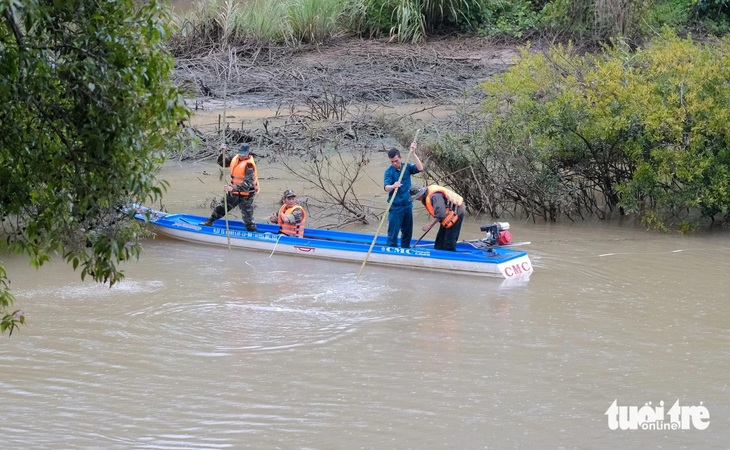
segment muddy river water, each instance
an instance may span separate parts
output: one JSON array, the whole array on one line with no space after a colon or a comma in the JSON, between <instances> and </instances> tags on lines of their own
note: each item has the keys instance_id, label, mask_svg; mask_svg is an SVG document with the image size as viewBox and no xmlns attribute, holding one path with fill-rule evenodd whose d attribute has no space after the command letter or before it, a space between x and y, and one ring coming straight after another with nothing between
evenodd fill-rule
<instances>
[{"instance_id":1,"label":"muddy river water","mask_svg":"<svg viewBox=\"0 0 730 450\"><path fill-rule=\"evenodd\" d=\"M356 282L359 265L214 248L159 238L146 241L142 260L124 265L127 278L111 289L80 280L70 267L56 260L36 271L22 258L3 254L17 301L30 323L0 344L0 441L5 449L112 448L373 448L727 448L730 441L730 333L727 322L730 317L730 237L725 233L700 233L688 237L655 233L621 223L532 224L512 219L513 237L526 245L536 270L527 284L507 285L495 279L368 267ZM209 163L169 163L161 176L172 183L164 204L169 211L208 213L207 200L221 192L215 165ZM257 208L258 218L268 215L281 188L292 187L306 195L308 189L283 175L269 177ZM378 178L388 161L373 162L372 198L383 200ZM480 220L468 219L461 237L480 237ZM427 219L418 213L417 227ZM362 228L374 232L377 223Z\"/></svg>"}]
</instances>

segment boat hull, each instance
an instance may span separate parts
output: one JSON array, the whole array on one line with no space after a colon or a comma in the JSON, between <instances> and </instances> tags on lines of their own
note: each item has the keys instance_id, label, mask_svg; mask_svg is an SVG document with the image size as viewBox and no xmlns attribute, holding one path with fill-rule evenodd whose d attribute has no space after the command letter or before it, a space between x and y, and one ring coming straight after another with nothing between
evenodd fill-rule
<instances>
[{"instance_id":1,"label":"boat hull","mask_svg":"<svg viewBox=\"0 0 730 450\"><path fill-rule=\"evenodd\" d=\"M146 209L137 211L136 219L148 221L158 233L176 239L197 243L235 248L322 259L362 263L367 256L368 264L514 279L527 277L533 270L529 257L525 252L504 248L481 249L463 241L458 244L456 253L433 249L433 241L421 241L419 247L409 248L390 247L385 244L385 237L380 235L371 249L373 235L329 230L305 229L304 237L298 238L277 233L278 226L270 224L257 224L258 232L247 231L241 221L229 221L227 229L224 220L220 219L211 226L201 225L205 217L183 214L172 214Z\"/></svg>"}]
</instances>

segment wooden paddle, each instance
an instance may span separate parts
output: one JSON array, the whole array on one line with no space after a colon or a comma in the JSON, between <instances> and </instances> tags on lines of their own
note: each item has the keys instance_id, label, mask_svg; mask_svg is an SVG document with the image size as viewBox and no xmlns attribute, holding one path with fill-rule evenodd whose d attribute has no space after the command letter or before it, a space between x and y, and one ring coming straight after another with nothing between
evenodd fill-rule
<instances>
[{"instance_id":1,"label":"wooden paddle","mask_svg":"<svg viewBox=\"0 0 730 450\"><path fill-rule=\"evenodd\" d=\"M383 224L396 197L399 187L396 187L393 191L391 198L381 220L372 242L360 269L356 279L356 283L359 279L376 242ZM413 150L411 148L405 160L402 164L401 171L398 181L399 185L403 177ZM418 136L420 132L419 128L415 134L413 142L417 142Z\"/></svg>"}]
</instances>

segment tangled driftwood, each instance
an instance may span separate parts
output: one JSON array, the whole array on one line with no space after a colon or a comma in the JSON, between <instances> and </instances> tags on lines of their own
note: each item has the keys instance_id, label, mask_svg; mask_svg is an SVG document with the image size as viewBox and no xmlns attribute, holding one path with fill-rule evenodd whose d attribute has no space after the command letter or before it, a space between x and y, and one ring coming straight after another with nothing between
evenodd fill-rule
<instances>
[{"instance_id":1,"label":"tangled driftwood","mask_svg":"<svg viewBox=\"0 0 730 450\"><path fill-rule=\"evenodd\" d=\"M446 102L461 95L489 76L502 71L510 64L514 51L507 48L493 48L486 40L473 39L460 41L450 40L448 45L439 41L421 45L390 44L380 41L343 40L316 47L253 48L249 45L209 53L204 56L186 57L178 56L176 60L176 83L187 89L190 94L204 98L222 98L227 83L226 95L234 101L249 105L269 105L299 103L306 97L316 98L326 91L339 95L348 102L381 102L390 103L406 100L423 99L432 102Z\"/></svg>"}]
</instances>

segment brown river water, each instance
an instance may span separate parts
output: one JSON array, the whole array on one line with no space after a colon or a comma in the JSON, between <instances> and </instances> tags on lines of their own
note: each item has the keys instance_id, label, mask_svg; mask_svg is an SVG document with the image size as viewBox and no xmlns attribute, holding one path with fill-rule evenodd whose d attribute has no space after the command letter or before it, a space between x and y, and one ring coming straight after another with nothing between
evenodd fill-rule
<instances>
[{"instance_id":1,"label":"brown river water","mask_svg":"<svg viewBox=\"0 0 730 450\"><path fill-rule=\"evenodd\" d=\"M730 444L730 333L727 322L730 317L730 238L727 233L699 234L687 237L655 233L619 223L532 224L512 219L513 239L524 242L536 269L528 283L508 286L499 280L367 266L357 282L358 265L209 247L161 238L146 240L142 260L124 265L127 279L112 288L81 281L72 268L56 260L35 271L24 258L3 254L17 301L30 322L11 337L3 336L0 351L0 441L4 449L127 448L293 448L324 449L347 448L728 448ZM164 205L169 211L208 214L207 200L221 192L215 164L168 163L161 176L172 183ZM621 408L663 405L667 424L671 405L704 408L710 421L687 422L683 429L611 430L609 409L615 400ZM260 221L273 210L276 196L287 186L307 195L306 187L277 174L264 178L256 215ZM385 203L380 181L388 158L374 160L372 178L362 185L375 202ZM469 217L461 238L479 238L481 221ZM416 229L427 220L418 210ZM276 173L263 163L260 172ZM361 229L375 232L377 223Z\"/></svg>"}]
</instances>

